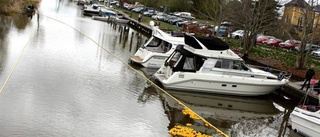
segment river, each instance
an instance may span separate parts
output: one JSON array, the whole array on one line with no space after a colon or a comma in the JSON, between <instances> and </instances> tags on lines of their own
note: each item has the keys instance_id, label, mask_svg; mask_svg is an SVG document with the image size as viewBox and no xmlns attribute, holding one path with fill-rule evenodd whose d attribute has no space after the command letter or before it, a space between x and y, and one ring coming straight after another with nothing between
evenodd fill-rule
<instances>
[{"instance_id":1,"label":"river","mask_svg":"<svg viewBox=\"0 0 320 137\"><path fill-rule=\"evenodd\" d=\"M150 76L155 70L143 68L128 64L128 60L148 37L137 31L127 27L113 25L105 22L93 20L89 17L81 16L81 11L75 2L64 0L42 0L39 10L39 16L35 15L32 20L24 15L6 16L0 16L0 81L1 85L0 96L0 136L78 136L112 136L157 137L170 136L169 131L177 125L185 126L187 124L197 132L213 136L222 136L201 120L195 120L181 112L185 108L182 103L229 136L237 137L250 136L296 136L285 125L288 120L289 109L277 103L282 101L275 100L270 96L255 98L239 97L209 94L197 94L178 91L167 91L169 95L153 86L144 78ZM180 101L174 100L172 96Z\"/></svg>"}]
</instances>

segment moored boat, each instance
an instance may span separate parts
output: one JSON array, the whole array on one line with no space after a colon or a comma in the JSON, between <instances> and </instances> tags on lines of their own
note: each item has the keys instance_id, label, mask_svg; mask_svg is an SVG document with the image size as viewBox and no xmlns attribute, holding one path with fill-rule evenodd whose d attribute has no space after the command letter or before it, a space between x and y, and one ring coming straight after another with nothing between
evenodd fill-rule
<instances>
[{"instance_id":1,"label":"moored boat","mask_svg":"<svg viewBox=\"0 0 320 137\"><path fill-rule=\"evenodd\" d=\"M109 19L109 17L107 16L92 16L92 19L97 20L104 21L108 21Z\"/></svg>"},{"instance_id":2,"label":"moored boat","mask_svg":"<svg viewBox=\"0 0 320 137\"><path fill-rule=\"evenodd\" d=\"M121 24L127 24L130 20L127 19L117 18L115 20L116 23Z\"/></svg>"},{"instance_id":3,"label":"moored boat","mask_svg":"<svg viewBox=\"0 0 320 137\"><path fill-rule=\"evenodd\" d=\"M173 53L167 58L163 65L154 75L155 77L165 88L198 92L217 93L244 96L256 96L268 94L285 84L289 82L290 75L286 74L277 76L269 72L254 68L251 67L244 62L242 58L229 49L229 45L218 38L196 37L185 35L185 44L177 46Z\"/></svg>"},{"instance_id":4,"label":"moored boat","mask_svg":"<svg viewBox=\"0 0 320 137\"><path fill-rule=\"evenodd\" d=\"M293 111L290 116L292 129L303 135L307 136L314 137L320 136L320 108L319 106L309 105L300 105L302 106L297 106Z\"/></svg>"},{"instance_id":5,"label":"moored boat","mask_svg":"<svg viewBox=\"0 0 320 137\"><path fill-rule=\"evenodd\" d=\"M172 36L168 33L165 32L161 30L157 27L153 27L153 30L152 35L148 41L142 46L141 46L130 60L134 63L139 64L145 67L152 68L160 68L163 64L166 59L175 49L178 44L183 44L184 42L184 38L182 37L176 37Z\"/></svg>"}]
</instances>

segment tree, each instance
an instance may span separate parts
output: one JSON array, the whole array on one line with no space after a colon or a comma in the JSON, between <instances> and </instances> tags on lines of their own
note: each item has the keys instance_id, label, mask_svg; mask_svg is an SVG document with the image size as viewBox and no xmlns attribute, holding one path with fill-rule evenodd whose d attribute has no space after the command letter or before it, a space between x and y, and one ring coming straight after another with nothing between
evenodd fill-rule
<instances>
[{"instance_id":1,"label":"tree","mask_svg":"<svg viewBox=\"0 0 320 137\"><path fill-rule=\"evenodd\" d=\"M293 2L291 0L290 2L286 4L287 8L291 7L291 6L300 8L299 11L300 12L299 19L300 19L297 24L291 24L293 23L289 21L286 21L286 17L282 19L285 20L280 24L285 27L284 28L284 32L288 34L290 37L296 34L300 33L299 39L301 40L301 43L296 62L296 67L299 69L304 69L307 64L308 56L310 52L311 48L311 46L307 48L308 43L312 44L316 41L314 40L320 38L319 31L319 20L320 6L313 6L318 4L318 0L310 0L306 1L302 0L298 0ZM292 18L294 18L293 15Z\"/></svg>"},{"instance_id":2,"label":"tree","mask_svg":"<svg viewBox=\"0 0 320 137\"><path fill-rule=\"evenodd\" d=\"M217 25L218 27L218 33L219 31L221 22L227 20L228 14L229 14L231 9L228 7L227 6L228 1L226 0L213 0L215 1L209 0L194 0L192 1L193 7L192 5L194 11L195 11L203 17L205 17L205 18L213 21L216 27Z\"/></svg>"},{"instance_id":3,"label":"tree","mask_svg":"<svg viewBox=\"0 0 320 137\"><path fill-rule=\"evenodd\" d=\"M273 31L269 29L272 28L276 28L272 26L278 25L277 24L278 16L279 16L278 12L277 12L279 8L278 2L274 0L243 0L239 1L235 0L236 1L231 1L228 3L228 7L232 9L233 9L229 15L230 15L229 20L236 24L235 25L239 26L244 29L243 44L245 52L250 51L252 47L254 47L256 43L256 38L257 34L262 33L268 31Z\"/></svg>"}]
</instances>

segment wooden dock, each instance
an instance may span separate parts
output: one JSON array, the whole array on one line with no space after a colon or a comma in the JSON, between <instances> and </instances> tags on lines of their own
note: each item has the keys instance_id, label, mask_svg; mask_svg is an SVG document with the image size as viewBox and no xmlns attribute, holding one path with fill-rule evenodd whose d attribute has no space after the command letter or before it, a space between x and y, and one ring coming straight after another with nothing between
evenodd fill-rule
<instances>
[{"instance_id":1,"label":"wooden dock","mask_svg":"<svg viewBox=\"0 0 320 137\"><path fill-rule=\"evenodd\" d=\"M303 81L300 81L296 82L290 82L287 84L283 86L284 90L277 91L278 93L288 97L291 99L296 100L302 101L304 98L306 94L306 85L304 89L305 90L300 90L301 87L303 83ZM319 96L317 96L313 93L309 91L307 94L307 103L309 104L313 104L318 105L319 103ZM303 102L296 102L298 104Z\"/></svg>"},{"instance_id":2,"label":"wooden dock","mask_svg":"<svg viewBox=\"0 0 320 137\"><path fill-rule=\"evenodd\" d=\"M120 10L117 11L122 14L123 16L124 14L124 18L130 20L128 24L130 27L136 30L140 30L139 31L147 34L150 35L152 34L152 30L151 26L146 25L132 18L127 14L124 12Z\"/></svg>"}]
</instances>

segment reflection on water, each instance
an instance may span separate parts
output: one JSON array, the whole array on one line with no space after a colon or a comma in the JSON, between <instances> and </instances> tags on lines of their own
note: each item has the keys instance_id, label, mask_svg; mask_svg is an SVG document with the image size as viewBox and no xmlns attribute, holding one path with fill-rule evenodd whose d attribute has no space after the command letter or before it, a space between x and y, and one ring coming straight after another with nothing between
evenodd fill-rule
<instances>
[{"instance_id":1,"label":"reflection on water","mask_svg":"<svg viewBox=\"0 0 320 137\"><path fill-rule=\"evenodd\" d=\"M5 68L5 65L7 61L8 55L8 48L12 48L13 47L8 47L9 44L9 40L8 42L9 37L14 37L16 36L9 35L10 30L14 29L15 30L19 32L20 31L24 30L30 21L30 20L26 15L18 14L14 14L16 15L8 16L0 15L0 56L0 77L2 72ZM20 41L23 39L16 38L15 41ZM18 48L15 49L18 50Z\"/></svg>"},{"instance_id":2,"label":"reflection on water","mask_svg":"<svg viewBox=\"0 0 320 137\"><path fill-rule=\"evenodd\" d=\"M258 136L256 135L265 136L286 136L288 133L286 126L290 113L286 108L283 112L279 110L277 104L273 103L269 96L251 97L246 97L230 96L226 95L197 93L171 90L165 90L170 94L201 116L213 125L227 134L231 136ZM145 94L150 91L154 94L155 89L159 94L162 97L165 111L170 121L169 130L176 125L184 125L191 122L196 123L190 119L181 113L183 107L170 97L154 87L148 87ZM131 65L142 74L152 79L152 74L158 70L156 69L144 68L136 65ZM217 134L211 129L209 130L202 124L197 123L196 126L191 126L201 132L210 131L206 134ZM143 96L148 97L148 94Z\"/></svg>"},{"instance_id":3,"label":"reflection on water","mask_svg":"<svg viewBox=\"0 0 320 137\"><path fill-rule=\"evenodd\" d=\"M265 98L246 98L240 97L210 94L186 93L186 92L167 90L170 94L182 102L186 105L192 110L204 118L209 122L227 134L231 136L250 136L260 134L263 136L265 134L270 134L270 131L277 127L269 127L268 125L273 124L278 116L280 115L280 111L273 105L272 101ZM181 109L177 103L164 94L163 96L168 106L173 110L177 111L181 111ZM177 119L172 119L175 123L182 120L175 116L171 116ZM271 134L277 135L277 131Z\"/></svg>"}]
</instances>

